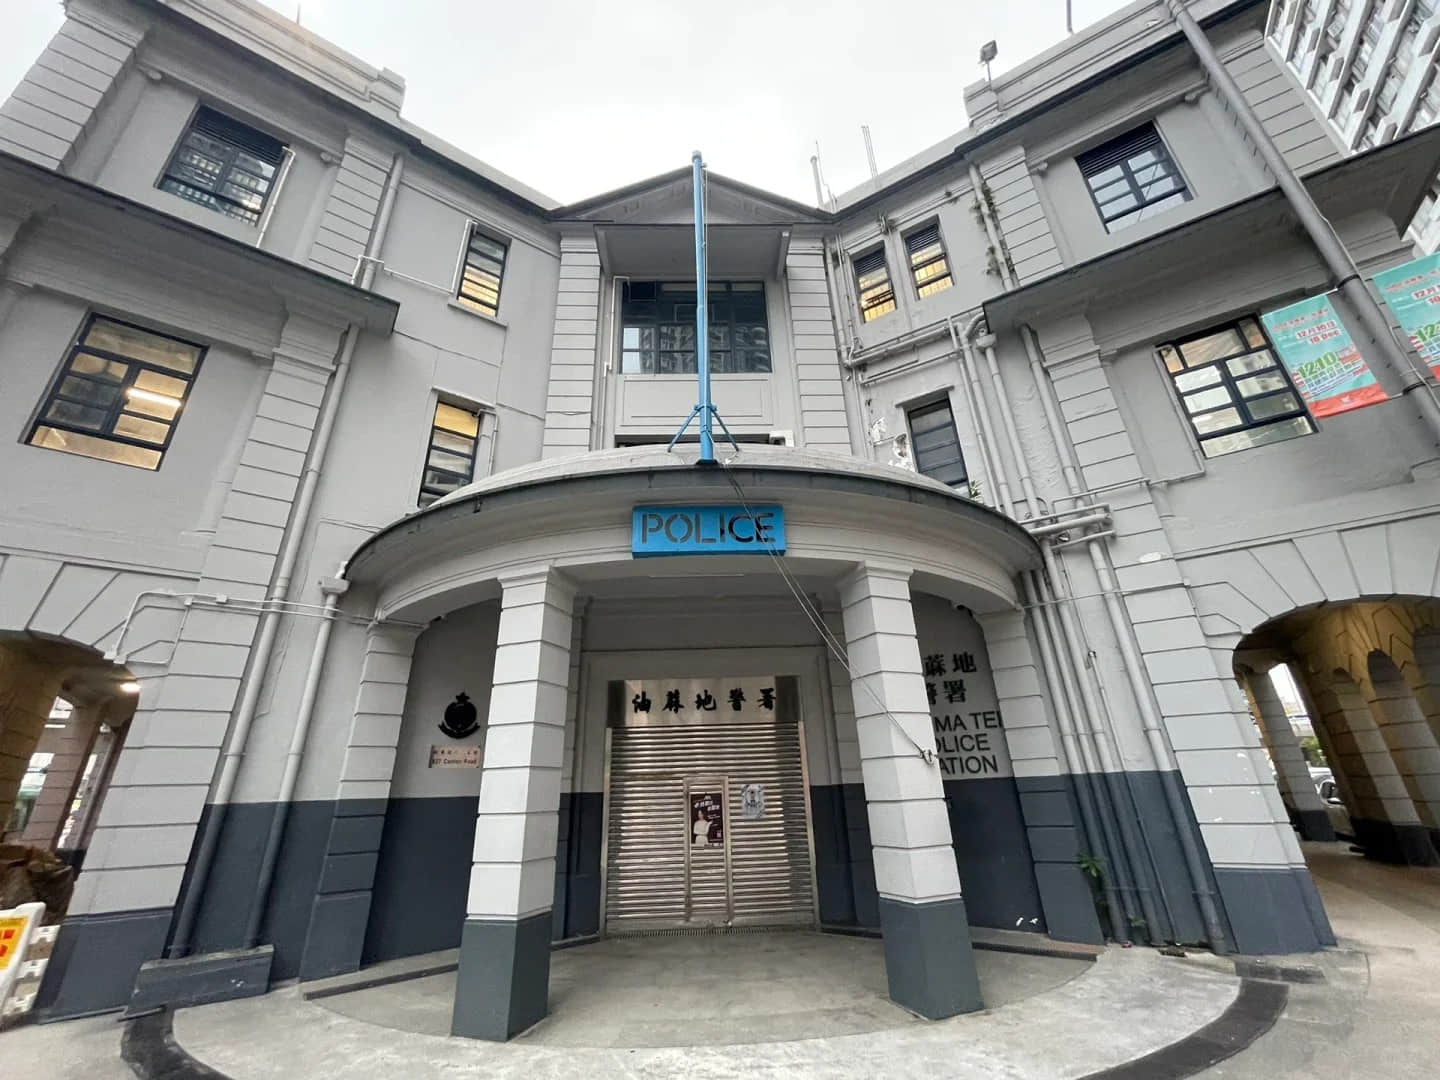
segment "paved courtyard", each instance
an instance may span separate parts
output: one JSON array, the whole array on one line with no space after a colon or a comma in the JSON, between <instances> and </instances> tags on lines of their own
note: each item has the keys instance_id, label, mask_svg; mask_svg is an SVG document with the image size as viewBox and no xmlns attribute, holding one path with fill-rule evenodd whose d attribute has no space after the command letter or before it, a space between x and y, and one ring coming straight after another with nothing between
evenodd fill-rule
<instances>
[{"instance_id":1,"label":"paved courtyard","mask_svg":"<svg viewBox=\"0 0 1440 1080\"><path fill-rule=\"evenodd\" d=\"M711 1076L1079 1078L1145 1060L1112 1076L1143 1079L1187 1074L1146 1056L1200 1031L1213 1033L1234 1010L1241 985L1230 960L1199 954L1176 960L1149 950L1107 950L1097 962L977 951L986 1011L937 1023L921 1023L886 1000L878 941L788 932L715 938L621 939L554 954L551 1016L521 1038L503 1046L447 1037L451 973L309 1000L293 985L259 998L182 1011L174 1019L174 1041L215 1072L171 1072L166 1080L222 1075L237 1080L406 1077L421 1080L472 1073L498 1078ZM1398 1080L1440 1074L1440 871L1377 866L1336 845L1307 845L1307 853L1341 943L1322 956L1268 958L1272 973L1285 968L1288 1001L1277 1023L1250 1046L1199 1075L1254 1080L1311 1077ZM105 1017L19 1029L0 1035L0 1074L61 1080L126 1080L134 1074L119 1059L122 1024Z\"/></svg>"}]
</instances>

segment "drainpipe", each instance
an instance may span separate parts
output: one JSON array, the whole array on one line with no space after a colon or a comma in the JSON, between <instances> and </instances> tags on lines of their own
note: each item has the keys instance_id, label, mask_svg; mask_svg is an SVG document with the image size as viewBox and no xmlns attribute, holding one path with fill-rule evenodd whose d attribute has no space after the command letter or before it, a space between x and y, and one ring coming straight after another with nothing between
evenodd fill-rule
<instances>
[{"instance_id":1,"label":"drainpipe","mask_svg":"<svg viewBox=\"0 0 1440 1080\"><path fill-rule=\"evenodd\" d=\"M253 948L258 942L262 923L304 751L328 644L334 624L339 600L350 584L341 577L323 580L320 585L325 597L321 621L313 647L276 803L262 856L242 947Z\"/></svg>"},{"instance_id":2,"label":"drainpipe","mask_svg":"<svg viewBox=\"0 0 1440 1080\"><path fill-rule=\"evenodd\" d=\"M999 499L995 488L994 468L991 451L984 433L976 400L971 389L961 393L966 403L971 426L981 447L980 461L983 480L982 491L990 494L991 499ZM963 358L963 350L960 344L960 336L954 324L953 317L947 317L946 321L952 344L951 356L962 379L968 381L968 371ZM977 315L966 328L965 337L969 337L984 315Z\"/></svg>"},{"instance_id":3,"label":"drainpipe","mask_svg":"<svg viewBox=\"0 0 1440 1080\"><path fill-rule=\"evenodd\" d=\"M1126 805L1116 774L1120 767L1117 748L1112 748L1113 734L1107 730L1108 716L1099 698L1094 671L1088 664L1088 655L1071 601L1062 596L1058 608L1061 630L1075 670L1086 712L1096 736L1096 742L1107 785L1112 787L1111 794L1124 851L1128 856L1130 884L1138 898L1146 924L1153 928L1161 926L1150 889L1142 886L1143 848L1135 831L1135 822L1123 809ZM983 346L1007 442L1018 472L1022 490L1033 515L1038 513L1039 502L1020 441L1012 407L996 360L992 336ZM1040 547L1047 575L1056 593L1060 594L1064 587L1057 558L1048 540L1040 538ZM1124 863L1116 863L1117 873L1125 874Z\"/></svg>"},{"instance_id":4,"label":"drainpipe","mask_svg":"<svg viewBox=\"0 0 1440 1080\"><path fill-rule=\"evenodd\" d=\"M1094 537L1086 545L1100 580L1108 618L1118 641L1128 682L1140 705L1144 731L1159 773L1169 812L1174 820L1187 870L1213 949L1217 952L1225 951L1225 939L1202 857L1194 840L1166 740L1151 686L1144 671L1133 626L1125 616L1115 577L1102 538ZM1289 178L1314 216L1323 222L1305 190L1294 177L1254 116L1241 93L1210 47L1208 40L1188 12L1174 0L1168 0L1173 11L1179 9L1176 17L1199 54L1203 52L1201 59L1209 71L1212 65L1227 84L1236 101L1231 103L1237 114L1246 117L1258 130L1257 144L1262 141L1269 147L1283 174ZM1020 332L1051 436L1061 457L1067 489L1072 496L1083 490L1052 396L1053 390L1040 358L1033 330L1026 325ZM1003 282L1012 289L1017 285L1006 261L998 227L981 195L983 181L977 166L971 161L968 171L989 240L996 252L996 259ZM1383 340L1393 346L1388 326L1350 261L1351 279L1385 326ZM1067 644L1071 644L1073 615L1065 602L1059 605L1060 622L1066 631ZM1055 560L1049 545L1041 543L1056 590L1062 587L1052 568ZM1185 24L1187 20L1202 44L1196 44ZM1093 694L1090 679L1081 679L1082 688ZM1348 255L1330 232L1331 239L1349 261ZM1128 823L1128 815L1121 815L1122 827ZM1002 406L1008 410L1008 399L1002 398ZM1104 751L1106 741L1102 738L1098 743ZM1427 393L1419 396L1433 404Z\"/></svg>"},{"instance_id":5,"label":"drainpipe","mask_svg":"<svg viewBox=\"0 0 1440 1080\"><path fill-rule=\"evenodd\" d=\"M1123 850L1113 832L1114 816L1097 812L1096 792L1092 789L1094 764L1084 758L1084 742L1077 743L1075 713L1071 712L1071 703L1079 700L1071 673L1057 657L1063 657L1054 644L1058 639L1049 605L1043 603L1044 590L1042 577L1028 572L1020 575L1025 598L1032 611L1041 613L1041 622L1036 625L1043 669L1048 683L1054 691L1053 701L1070 772L1077 778L1077 792L1084 828L1096 853L1109 865L1116 868L1115 875L1102 877L1113 940L1129 943L1128 917L1133 914L1127 895L1117 889L1116 879L1124 876L1124 864L1112 855ZM984 316L976 315L958 337L960 362L969 388L968 398L976 424L984 457L996 484L998 509L1013 520L1014 510L1006 467L993 439L994 420L982 391L972 339Z\"/></svg>"},{"instance_id":6,"label":"drainpipe","mask_svg":"<svg viewBox=\"0 0 1440 1080\"><path fill-rule=\"evenodd\" d=\"M1177 764L1163 729L1163 722L1152 686L1146 677L1133 624L1128 618L1110 556L1101 538L1089 537L1086 546L1100 587L1109 622L1118 642L1128 683L1140 709L1143 729L1160 778L1168 810L1174 820L1186 866L1212 946L1218 953L1225 950L1225 937L1202 854L1196 844L1176 774ZM1060 417L1050 381L1031 326L1021 328L1047 427L1058 452L1066 485L1077 506L1093 504L1091 497L1084 494L1075 457Z\"/></svg>"},{"instance_id":7,"label":"drainpipe","mask_svg":"<svg viewBox=\"0 0 1440 1080\"><path fill-rule=\"evenodd\" d=\"M857 432L866 457L873 460L875 452L869 438L859 379L852 362L855 346L853 339L846 330L842 315L844 310L839 285L832 270L830 241L822 236L823 264L827 289L827 294L835 337L841 351L842 378L849 388L845 395L848 418L852 424L851 430ZM853 395L854 402L852 407L850 399Z\"/></svg>"},{"instance_id":8,"label":"drainpipe","mask_svg":"<svg viewBox=\"0 0 1440 1080\"><path fill-rule=\"evenodd\" d=\"M1357 265L1327 219L1323 216L1299 177L1292 170L1215 51L1206 34L1180 0L1167 0L1169 9L1219 95L1257 149L1339 289L1377 345L1380 368L1401 387L1401 396L1411 399L1432 446L1440 442L1440 406L1408 352L1395 338L1388 318L1366 286Z\"/></svg>"},{"instance_id":9,"label":"drainpipe","mask_svg":"<svg viewBox=\"0 0 1440 1080\"><path fill-rule=\"evenodd\" d=\"M241 691L241 699L225 750L212 802L212 809L198 843L190 885L183 897L168 955L173 958L188 955L193 931L208 880L269 665L272 660L282 612L278 608L287 599L319 481L359 334L359 326L352 323L346 330L320 416L278 558L276 575L262 614L250 668ZM369 289L403 170L403 157L395 154L365 254L352 275L352 283L363 289Z\"/></svg>"}]
</instances>

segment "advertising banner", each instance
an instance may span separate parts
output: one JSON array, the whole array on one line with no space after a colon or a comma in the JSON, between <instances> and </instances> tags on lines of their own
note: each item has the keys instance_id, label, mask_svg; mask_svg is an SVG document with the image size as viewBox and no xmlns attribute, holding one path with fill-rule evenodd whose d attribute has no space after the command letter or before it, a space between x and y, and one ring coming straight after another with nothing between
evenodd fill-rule
<instances>
[{"instance_id":1,"label":"advertising banner","mask_svg":"<svg viewBox=\"0 0 1440 1080\"><path fill-rule=\"evenodd\" d=\"M1312 415L1318 418L1334 415L1386 400L1386 393L1376 380L1334 309L1328 296L1321 295L1304 300L1261 316L1261 320Z\"/></svg>"},{"instance_id":2,"label":"advertising banner","mask_svg":"<svg viewBox=\"0 0 1440 1080\"><path fill-rule=\"evenodd\" d=\"M720 792L702 792L690 791L692 847L724 847L724 795Z\"/></svg>"},{"instance_id":3,"label":"advertising banner","mask_svg":"<svg viewBox=\"0 0 1440 1080\"><path fill-rule=\"evenodd\" d=\"M1440 378L1440 252L1423 257L1376 275L1373 279L1382 296L1424 362L1436 376Z\"/></svg>"}]
</instances>

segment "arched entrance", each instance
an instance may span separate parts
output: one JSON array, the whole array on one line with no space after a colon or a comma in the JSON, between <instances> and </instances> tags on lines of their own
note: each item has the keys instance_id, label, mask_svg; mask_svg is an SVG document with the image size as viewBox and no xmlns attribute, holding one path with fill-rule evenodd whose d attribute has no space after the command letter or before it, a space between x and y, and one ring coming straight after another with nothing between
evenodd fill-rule
<instances>
[{"instance_id":1,"label":"arched entrance","mask_svg":"<svg viewBox=\"0 0 1440 1080\"><path fill-rule=\"evenodd\" d=\"M1274 763L1278 789L1303 839L1325 840L1330 830L1374 860L1426 867L1440 863L1440 754L1435 659L1440 648L1440 601L1427 597L1400 597L1321 604L1270 620L1244 637L1235 650L1237 676L1248 690L1257 724ZM1288 710L1279 702L1274 685L1293 683L1296 692ZM1307 758L1300 742L1314 735Z\"/></svg>"},{"instance_id":2,"label":"arched entrance","mask_svg":"<svg viewBox=\"0 0 1440 1080\"><path fill-rule=\"evenodd\" d=\"M79 870L113 769L138 699L139 685L126 667L108 661L95 650L65 639L30 633L0 634L0 841L0 854L11 869L0 905L34 899L47 903L47 921L57 921L65 912L72 875L61 871L61 864Z\"/></svg>"}]
</instances>

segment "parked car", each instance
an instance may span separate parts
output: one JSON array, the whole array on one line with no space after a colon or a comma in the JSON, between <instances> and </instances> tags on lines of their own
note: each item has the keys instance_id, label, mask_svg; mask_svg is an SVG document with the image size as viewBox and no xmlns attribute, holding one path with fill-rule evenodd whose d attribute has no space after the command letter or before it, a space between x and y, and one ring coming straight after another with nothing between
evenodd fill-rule
<instances>
[{"instance_id":1,"label":"parked car","mask_svg":"<svg viewBox=\"0 0 1440 1080\"><path fill-rule=\"evenodd\" d=\"M1339 837L1353 841L1354 837L1352 824L1346 807L1340 796L1338 787L1331 768L1311 766L1309 770L1311 778L1315 784L1317 792L1325 805L1328 817L1332 828Z\"/></svg>"}]
</instances>

